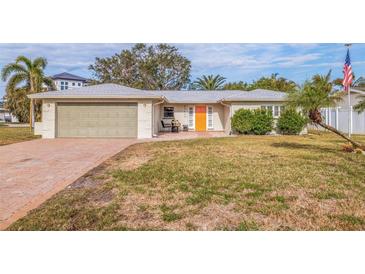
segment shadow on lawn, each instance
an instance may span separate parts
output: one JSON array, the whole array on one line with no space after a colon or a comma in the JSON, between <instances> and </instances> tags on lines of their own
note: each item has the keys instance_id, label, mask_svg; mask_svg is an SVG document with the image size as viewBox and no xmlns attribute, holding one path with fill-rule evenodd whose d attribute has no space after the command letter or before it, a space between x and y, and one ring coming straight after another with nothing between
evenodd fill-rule
<instances>
[{"instance_id":1,"label":"shadow on lawn","mask_svg":"<svg viewBox=\"0 0 365 274\"><path fill-rule=\"evenodd\" d=\"M279 148L285 148L299 150L297 149L309 150L313 150L324 153L338 153L339 151L339 150L331 148L325 147L309 144L303 144L287 142L277 142L279 143L275 143L271 144L272 147Z\"/></svg>"}]
</instances>

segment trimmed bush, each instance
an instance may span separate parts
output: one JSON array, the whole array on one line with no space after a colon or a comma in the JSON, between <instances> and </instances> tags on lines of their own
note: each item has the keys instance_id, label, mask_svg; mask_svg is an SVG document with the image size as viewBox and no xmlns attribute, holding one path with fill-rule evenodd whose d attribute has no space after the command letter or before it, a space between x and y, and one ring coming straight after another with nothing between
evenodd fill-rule
<instances>
[{"instance_id":1,"label":"trimmed bush","mask_svg":"<svg viewBox=\"0 0 365 274\"><path fill-rule=\"evenodd\" d=\"M245 109L240 109L235 112L235 113L232 118L232 127L237 133L244 134L249 134L251 130L252 126L253 117L253 113L251 110Z\"/></svg>"},{"instance_id":2,"label":"trimmed bush","mask_svg":"<svg viewBox=\"0 0 365 274\"><path fill-rule=\"evenodd\" d=\"M272 131L273 129L273 120L272 113L265 110L259 109L257 109L253 111L254 117L252 124L252 133L258 135L264 135Z\"/></svg>"},{"instance_id":3,"label":"trimmed bush","mask_svg":"<svg viewBox=\"0 0 365 274\"><path fill-rule=\"evenodd\" d=\"M240 109L236 111L232 118L232 129L236 132L242 134L249 134L264 135L273 130L273 118L271 113L264 110L259 109L253 110L244 109Z\"/></svg>"},{"instance_id":4,"label":"trimmed bush","mask_svg":"<svg viewBox=\"0 0 365 274\"><path fill-rule=\"evenodd\" d=\"M286 109L281 115L278 120L277 124L277 128L280 133L286 135L295 135L299 134L307 123L308 122L306 118L302 115L293 109Z\"/></svg>"}]
</instances>

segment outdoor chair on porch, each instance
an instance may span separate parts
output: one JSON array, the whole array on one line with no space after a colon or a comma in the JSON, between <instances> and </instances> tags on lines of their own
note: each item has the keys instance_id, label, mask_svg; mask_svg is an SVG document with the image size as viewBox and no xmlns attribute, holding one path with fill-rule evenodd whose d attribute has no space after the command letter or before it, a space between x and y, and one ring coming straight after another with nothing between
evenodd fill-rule
<instances>
[{"instance_id":1,"label":"outdoor chair on porch","mask_svg":"<svg viewBox=\"0 0 365 274\"><path fill-rule=\"evenodd\" d=\"M174 132L178 133L181 125L179 121L177 120L172 120L171 125L172 123L172 132Z\"/></svg>"},{"instance_id":2,"label":"outdoor chair on porch","mask_svg":"<svg viewBox=\"0 0 365 274\"><path fill-rule=\"evenodd\" d=\"M163 129L165 130L163 131L172 131L172 123L170 122L168 122L161 120L161 124Z\"/></svg>"}]
</instances>

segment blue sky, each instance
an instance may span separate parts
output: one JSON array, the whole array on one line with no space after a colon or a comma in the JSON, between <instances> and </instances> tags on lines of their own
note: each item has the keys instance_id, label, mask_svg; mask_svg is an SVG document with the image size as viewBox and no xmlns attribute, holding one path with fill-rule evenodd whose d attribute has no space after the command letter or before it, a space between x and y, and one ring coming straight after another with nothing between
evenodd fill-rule
<instances>
[{"instance_id":1,"label":"blue sky","mask_svg":"<svg viewBox=\"0 0 365 274\"><path fill-rule=\"evenodd\" d=\"M316 73L325 73L331 68L333 72L333 77L342 77L342 68L345 56L345 49L343 44L174 44L182 54L192 61L192 80L204 74L220 74L227 78L227 81L245 81L250 82L263 76L267 76L273 73L279 73L279 75L301 83ZM46 57L49 62L45 72L50 75L66 71L75 74L86 77L92 76L87 67L93 63L96 57L107 57L127 48L131 48L134 44L101 44L0 44L0 68L12 61L19 55L23 55L33 58L40 56ZM354 44L351 49L351 56L353 68L356 77L365 76L365 44ZM5 82L0 82L0 97L4 95Z\"/></svg>"}]
</instances>

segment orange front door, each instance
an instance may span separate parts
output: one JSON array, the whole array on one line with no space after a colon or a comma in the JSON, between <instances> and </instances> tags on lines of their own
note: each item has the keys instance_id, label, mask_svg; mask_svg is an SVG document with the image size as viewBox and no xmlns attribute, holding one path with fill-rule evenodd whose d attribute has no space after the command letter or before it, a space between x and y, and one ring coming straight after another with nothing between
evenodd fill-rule
<instances>
[{"instance_id":1,"label":"orange front door","mask_svg":"<svg viewBox=\"0 0 365 274\"><path fill-rule=\"evenodd\" d=\"M206 131L206 106L196 106L195 109L195 130L198 131Z\"/></svg>"}]
</instances>

